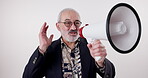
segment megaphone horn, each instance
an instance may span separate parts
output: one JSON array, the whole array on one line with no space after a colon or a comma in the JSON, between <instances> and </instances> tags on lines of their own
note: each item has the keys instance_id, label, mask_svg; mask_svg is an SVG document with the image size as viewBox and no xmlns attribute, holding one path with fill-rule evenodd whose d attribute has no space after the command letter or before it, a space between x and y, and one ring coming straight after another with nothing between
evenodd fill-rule
<instances>
[{"instance_id":1,"label":"megaphone horn","mask_svg":"<svg viewBox=\"0 0 148 78\"><path fill-rule=\"evenodd\" d=\"M128 4L124 3L121 3L117 4L110 10L108 15L107 17L106 24L97 24L91 25L91 24L87 26L82 27L79 29L79 33L81 37L90 38L104 40L104 39L109 41L109 42L113 48L115 50L120 53L122 53L124 54L132 52L137 46L140 40L141 34L141 24L140 19L136 11L133 7Z\"/></svg>"}]
</instances>

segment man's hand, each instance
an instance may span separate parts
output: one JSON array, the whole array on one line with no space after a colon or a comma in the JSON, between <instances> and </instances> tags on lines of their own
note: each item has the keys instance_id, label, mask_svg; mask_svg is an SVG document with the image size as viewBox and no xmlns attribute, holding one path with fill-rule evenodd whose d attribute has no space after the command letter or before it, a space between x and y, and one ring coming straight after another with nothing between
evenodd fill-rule
<instances>
[{"instance_id":1,"label":"man's hand","mask_svg":"<svg viewBox=\"0 0 148 78\"><path fill-rule=\"evenodd\" d=\"M39 43L40 41L39 49L42 54L43 54L47 51L46 50L51 43L53 38L53 34L49 36L51 37L48 38L46 33L49 26L48 26L46 22L45 22L41 28L39 34Z\"/></svg>"},{"instance_id":2,"label":"man's hand","mask_svg":"<svg viewBox=\"0 0 148 78\"><path fill-rule=\"evenodd\" d=\"M105 46L103 46L101 42L99 41L101 40L96 40L92 43L87 44L88 49L89 48L91 56L94 58L99 66L102 67L104 66L104 61L107 54L106 51ZM95 57L99 56L102 58L98 60L95 59Z\"/></svg>"}]
</instances>

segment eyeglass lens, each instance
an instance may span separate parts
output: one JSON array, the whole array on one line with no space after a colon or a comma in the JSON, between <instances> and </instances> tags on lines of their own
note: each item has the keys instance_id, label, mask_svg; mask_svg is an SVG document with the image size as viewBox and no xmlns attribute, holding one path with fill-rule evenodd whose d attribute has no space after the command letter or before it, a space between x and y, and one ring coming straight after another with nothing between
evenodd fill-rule
<instances>
[{"instance_id":1,"label":"eyeglass lens","mask_svg":"<svg viewBox=\"0 0 148 78\"><path fill-rule=\"evenodd\" d=\"M81 24L82 23L78 20L77 20L73 22L69 21L66 21L64 22L65 26L70 27L71 27L74 22L75 27L76 25L78 28Z\"/></svg>"}]
</instances>

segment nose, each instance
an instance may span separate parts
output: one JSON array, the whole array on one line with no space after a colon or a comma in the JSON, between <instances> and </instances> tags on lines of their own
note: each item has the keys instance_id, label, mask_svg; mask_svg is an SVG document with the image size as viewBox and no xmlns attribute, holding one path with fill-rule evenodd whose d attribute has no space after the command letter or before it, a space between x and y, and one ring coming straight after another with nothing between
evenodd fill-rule
<instances>
[{"instance_id":1,"label":"nose","mask_svg":"<svg viewBox=\"0 0 148 78\"><path fill-rule=\"evenodd\" d=\"M71 30L76 30L78 28L73 24L72 23Z\"/></svg>"}]
</instances>

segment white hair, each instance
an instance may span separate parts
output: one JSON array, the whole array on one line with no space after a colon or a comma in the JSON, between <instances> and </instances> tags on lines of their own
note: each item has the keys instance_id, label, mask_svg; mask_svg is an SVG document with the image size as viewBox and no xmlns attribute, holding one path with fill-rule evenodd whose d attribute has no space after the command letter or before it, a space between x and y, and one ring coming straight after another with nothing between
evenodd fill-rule
<instances>
[{"instance_id":1,"label":"white hair","mask_svg":"<svg viewBox=\"0 0 148 78\"><path fill-rule=\"evenodd\" d=\"M66 8L64 9L59 13L57 21L58 22L62 21L61 20L61 16L63 12L68 11L72 11L76 13L77 14L78 14L80 20L80 16L79 13L75 10L71 8Z\"/></svg>"}]
</instances>

